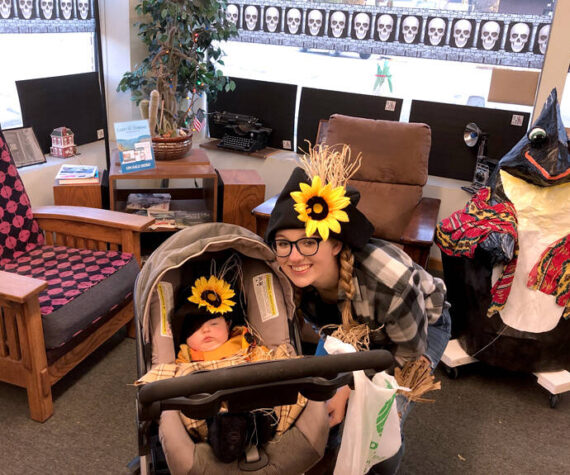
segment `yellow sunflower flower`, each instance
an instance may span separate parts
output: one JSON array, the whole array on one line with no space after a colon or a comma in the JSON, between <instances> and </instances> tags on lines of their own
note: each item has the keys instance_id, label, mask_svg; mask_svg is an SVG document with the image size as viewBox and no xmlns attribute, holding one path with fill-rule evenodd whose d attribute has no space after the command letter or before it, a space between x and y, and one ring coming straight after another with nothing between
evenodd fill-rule
<instances>
[{"instance_id":1,"label":"yellow sunflower flower","mask_svg":"<svg viewBox=\"0 0 570 475\"><path fill-rule=\"evenodd\" d=\"M311 185L304 183L300 183L300 187L301 191L291 192L291 196L295 202L294 208L298 215L298 219L306 224L306 235L311 237L317 230L323 240L327 240L329 236L329 230L335 233L340 233L341 227L339 222L349 222L348 214L342 210L350 204L350 199L345 194L345 189L342 185L333 189L329 183L323 186L319 176L313 177Z\"/></svg>"},{"instance_id":2,"label":"yellow sunflower flower","mask_svg":"<svg viewBox=\"0 0 570 475\"><path fill-rule=\"evenodd\" d=\"M196 304L200 307L205 307L211 314L222 314L231 311L236 302L229 300L236 295L231 288L229 284L222 279L219 279L211 275L207 281L205 277L198 278L191 290L193 294L187 299L191 302Z\"/></svg>"}]
</instances>

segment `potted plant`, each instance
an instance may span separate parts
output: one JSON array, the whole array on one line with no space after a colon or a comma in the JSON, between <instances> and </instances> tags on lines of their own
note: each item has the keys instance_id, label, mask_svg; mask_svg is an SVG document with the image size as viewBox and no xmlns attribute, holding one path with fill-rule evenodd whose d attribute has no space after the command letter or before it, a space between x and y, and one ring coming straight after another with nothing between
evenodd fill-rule
<instances>
[{"instance_id":1,"label":"potted plant","mask_svg":"<svg viewBox=\"0 0 570 475\"><path fill-rule=\"evenodd\" d=\"M225 76L218 67L223 64L222 58L223 52L218 43L238 34L235 25L225 19L226 0L143 0L134 7L144 19L138 25L138 35L148 47L148 56L132 71L126 72L117 87L118 91L131 90L132 98L139 107L143 118L148 118L157 159L173 159L184 155L191 146L191 125L197 113L197 101L204 93L214 98L219 91L235 90L235 83ZM177 157L168 152L165 157L161 152L177 151Z\"/></svg>"}]
</instances>

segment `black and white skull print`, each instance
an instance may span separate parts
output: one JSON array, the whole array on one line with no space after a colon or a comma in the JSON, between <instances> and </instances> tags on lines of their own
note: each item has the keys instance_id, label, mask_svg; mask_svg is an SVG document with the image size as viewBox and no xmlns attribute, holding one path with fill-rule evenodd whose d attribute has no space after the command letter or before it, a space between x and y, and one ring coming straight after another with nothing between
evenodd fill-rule
<instances>
[{"instance_id":1,"label":"black and white skull print","mask_svg":"<svg viewBox=\"0 0 570 475\"><path fill-rule=\"evenodd\" d=\"M322 36L324 31L324 11L315 9L313 9L308 11L306 22L306 34L313 36Z\"/></svg>"},{"instance_id":2,"label":"black and white skull print","mask_svg":"<svg viewBox=\"0 0 570 475\"><path fill-rule=\"evenodd\" d=\"M12 16L13 12L12 5L12 0L0 0L0 17L4 19L8 19Z\"/></svg>"},{"instance_id":3,"label":"black and white skull print","mask_svg":"<svg viewBox=\"0 0 570 475\"><path fill-rule=\"evenodd\" d=\"M396 31L395 26L395 17L392 15L386 14L382 14L377 16L376 23L376 39L383 42L391 41Z\"/></svg>"},{"instance_id":4,"label":"black and white skull print","mask_svg":"<svg viewBox=\"0 0 570 475\"><path fill-rule=\"evenodd\" d=\"M29 19L33 18L34 14L34 4L33 0L18 0L19 16L24 19Z\"/></svg>"},{"instance_id":5,"label":"black and white skull print","mask_svg":"<svg viewBox=\"0 0 570 475\"><path fill-rule=\"evenodd\" d=\"M363 40L368 38L370 30L371 22L370 15L367 13L361 12L355 14L353 18L352 36L354 39Z\"/></svg>"},{"instance_id":6,"label":"black and white skull print","mask_svg":"<svg viewBox=\"0 0 570 475\"><path fill-rule=\"evenodd\" d=\"M286 13L286 28L288 33L295 35L300 33L301 25L302 14L300 10L296 8L289 8Z\"/></svg>"},{"instance_id":7,"label":"black and white skull print","mask_svg":"<svg viewBox=\"0 0 570 475\"><path fill-rule=\"evenodd\" d=\"M281 31L281 9L271 6L266 8L265 7L264 16L264 31L272 33L279 32Z\"/></svg>"},{"instance_id":8,"label":"black and white skull print","mask_svg":"<svg viewBox=\"0 0 570 475\"><path fill-rule=\"evenodd\" d=\"M73 10L73 1L71 0L59 0L59 17L68 20L72 18Z\"/></svg>"}]
</instances>

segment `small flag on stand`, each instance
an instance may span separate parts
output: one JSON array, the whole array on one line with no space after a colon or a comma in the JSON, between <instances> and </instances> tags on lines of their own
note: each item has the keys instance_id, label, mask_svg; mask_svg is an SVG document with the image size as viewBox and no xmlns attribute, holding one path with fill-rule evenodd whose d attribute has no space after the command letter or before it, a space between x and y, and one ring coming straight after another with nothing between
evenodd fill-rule
<instances>
[{"instance_id":1,"label":"small flag on stand","mask_svg":"<svg viewBox=\"0 0 570 475\"><path fill-rule=\"evenodd\" d=\"M200 108L197 112L193 120L193 128L198 132L202 129L203 125L203 121L205 116L204 110Z\"/></svg>"}]
</instances>

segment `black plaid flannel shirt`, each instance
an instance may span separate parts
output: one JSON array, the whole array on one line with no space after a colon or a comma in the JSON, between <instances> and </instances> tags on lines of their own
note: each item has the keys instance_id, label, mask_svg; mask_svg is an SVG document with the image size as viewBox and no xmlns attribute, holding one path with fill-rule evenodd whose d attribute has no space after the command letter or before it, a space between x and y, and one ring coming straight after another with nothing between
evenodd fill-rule
<instances>
[{"instance_id":1,"label":"black plaid flannel shirt","mask_svg":"<svg viewBox=\"0 0 570 475\"><path fill-rule=\"evenodd\" d=\"M415 359L424 354L427 344L427 325L435 322L441 315L445 300L446 288L442 280L433 276L416 264L402 250L382 240L374 239L360 251L354 251L354 277L355 295L352 302L353 317L359 322L368 324L371 329L382 329L371 334L371 347L390 349L399 365ZM323 303L314 287L304 290L302 309L307 319L319 327L327 323L340 323L340 311L345 293L339 289L338 305L329 306Z\"/></svg>"}]
</instances>

